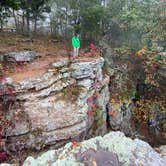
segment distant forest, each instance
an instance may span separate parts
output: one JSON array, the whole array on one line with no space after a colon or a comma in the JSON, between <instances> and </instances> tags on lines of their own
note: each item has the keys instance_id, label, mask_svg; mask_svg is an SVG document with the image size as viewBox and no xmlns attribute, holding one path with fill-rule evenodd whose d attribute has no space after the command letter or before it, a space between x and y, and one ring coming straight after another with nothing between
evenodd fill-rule
<instances>
[{"instance_id":1,"label":"distant forest","mask_svg":"<svg viewBox=\"0 0 166 166\"><path fill-rule=\"evenodd\" d=\"M52 36L57 37L69 37L75 32L79 32L82 38L92 40L92 39L97 41L105 35L109 36L111 42L117 45L125 44L134 48L140 48L143 46L151 47L153 41L159 42L165 49L166 33L166 0L34 0L0 0L0 23L1 31L3 28L7 21L8 22L10 17L12 17L14 21L14 28L17 33L28 34L26 35L40 33L38 25L38 22L45 21L47 15L50 21L49 26L49 31Z\"/></svg>"}]
</instances>

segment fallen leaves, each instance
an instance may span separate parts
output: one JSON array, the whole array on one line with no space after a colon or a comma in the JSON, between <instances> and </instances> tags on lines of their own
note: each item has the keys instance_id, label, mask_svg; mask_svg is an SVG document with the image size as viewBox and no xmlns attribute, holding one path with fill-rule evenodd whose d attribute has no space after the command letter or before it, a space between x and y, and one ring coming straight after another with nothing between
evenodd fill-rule
<instances>
[{"instance_id":1,"label":"fallen leaves","mask_svg":"<svg viewBox=\"0 0 166 166\"><path fill-rule=\"evenodd\" d=\"M58 157L61 161L62 160L73 150L76 150L77 148L82 147L82 144L78 142L76 142L74 141L70 147L65 151L66 152L62 154Z\"/></svg>"},{"instance_id":2,"label":"fallen leaves","mask_svg":"<svg viewBox=\"0 0 166 166\"><path fill-rule=\"evenodd\" d=\"M4 161L8 158L8 156L7 152L3 151L0 151L0 163Z\"/></svg>"},{"instance_id":3,"label":"fallen leaves","mask_svg":"<svg viewBox=\"0 0 166 166\"><path fill-rule=\"evenodd\" d=\"M146 55L147 49L148 48L144 47L135 54L139 57L144 57L142 56Z\"/></svg>"},{"instance_id":4,"label":"fallen leaves","mask_svg":"<svg viewBox=\"0 0 166 166\"><path fill-rule=\"evenodd\" d=\"M72 149L75 149L73 150L77 149L77 148L82 146L81 143L77 142L73 142L72 145Z\"/></svg>"},{"instance_id":5,"label":"fallen leaves","mask_svg":"<svg viewBox=\"0 0 166 166\"><path fill-rule=\"evenodd\" d=\"M113 111L109 112L109 115L113 117L113 118L117 117L118 113L117 109L116 111Z\"/></svg>"}]
</instances>

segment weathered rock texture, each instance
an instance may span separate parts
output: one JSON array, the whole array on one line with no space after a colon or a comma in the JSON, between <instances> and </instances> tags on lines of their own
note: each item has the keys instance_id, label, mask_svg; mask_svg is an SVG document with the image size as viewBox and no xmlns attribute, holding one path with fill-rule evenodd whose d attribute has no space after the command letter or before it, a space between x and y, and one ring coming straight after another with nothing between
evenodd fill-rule
<instances>
[{"instance_id":1,"label":"weathered rock texture","mask_svg":"<svg viewBox=\"0 0 166 166\"><path fill-rule=\"evenodd\" d=\"M111 132L102 137L101 136L97 137L84 141L81 143L70 143L66 144L63 148L56 150L51 150L44 153L40 156L36 158L30 157L27 158L22 166L50 166L48 165L55 166L82 166L86 165L91 166L97 165L102 166L141 166L139 165L148 166L166 166L166 161L163 156L156 152L150 145L145 142L138 139L133 140L124 136L124 134L120 132Z\"/></svg>"},{"instance_id":2,"label":"weathered rock texture","mask_svg":"<svg viewBox=\"0 0 166 166\"><path fill-rule=\"evenodd\" d=\"M39 56L35 53L31 51L22 51L20 52L14 52L8 53L4 55L1 55L1 59L0 59L1 61L5 60L5 61L20 62L29 62L33 60L37 57Z\"/></svg>"},{"instance_id":3,"label":"weathered rock texture","mask_svg":"<svg viewBox=\"0 0 166 166\"><path fill-rule=\"evenodd\" d=\"M9 149L15 150L18 148L29 148L40 149L45 146L50 145L55 145L58 147L67 142L73 140L81 140L90 134L104 134L106 131L106 116L105 107L109 100L108 78L102 75L102 69L104 62L103 58L99 58L89 62L79 62L69 65L67 61L58 62L53 64L49 70L45 73L31 78L25 79L15 84L14 85L16 96L16 100L14 106L11 107L7 114L7 119L12 121L11 127L7 129L6 134L8 138L7 144ZM92 116L89 112L96 112ZM101 124L97 124L99 120ZM96 124L98 127L94 128Z\"/></svg>"}]
</instances>

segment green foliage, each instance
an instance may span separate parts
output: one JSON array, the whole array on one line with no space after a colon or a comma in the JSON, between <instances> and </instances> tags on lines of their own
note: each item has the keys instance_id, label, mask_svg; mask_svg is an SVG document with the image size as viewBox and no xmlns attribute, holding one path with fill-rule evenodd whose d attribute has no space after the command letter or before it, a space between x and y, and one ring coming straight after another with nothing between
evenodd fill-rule
<instances>
[{"instance_id":1,"label":"green foliage","mask_svg":"<svg viewBox=\"0 0 166 166\"><path fill-rule=\"evenodd\" d=\"M18 9L19 7L19 0L13 0L15 1L11 0L1 0L0 3L0 24L2 29L3 27L3 25L6 21L7 23L7 19L11 14L12 13L11 9Z\"/></svg>"},{"instance_id":2,"label":"green foliage","mask_svg":"<svg viewBox=\"0 0 166 166\"><path fill-rule=\"evenodd\" d=\"M157 61L162 61L163 59L161 55L156 55L155 58Z\"/></svg>"},{"instance_id":3,"label":"green foliage","mask_svg":"<svg viewBox=\"0 0 166 166\"><path fill-rule=\"evenodd\" d=\"M31 11L32 15L33 20L34 19L38 19L37 20L41 18L44 18L43 13L44 12L50 12L50 7L48 5L49 0L39 0L35 1L32 1Z\"/></svg>"},{"instance_id":4,"label":"green foliage","mask_svg":"<svg viewBox=\"0 0 166 166\"><path fill-rule=\"evenodd\" d=\"M78 31L83 34L84 37L85 35L85 38L90 38L94 37L95 38L100 33L102 26L101 28L101 23L102 19L104 16L104 9L101 5L100 1L98 0L93 0L91 1L87 0L83 1L75 0L71 0L67 1L63 0L57 0L52 2L52 6L54 6L54 10L52 11L51 22L51 27L52 31L56 36L59 34L66 37L71 36L74 31Z\"/></svg>"},{"instance_id":5,"label":"green foliage","mask_svg":"<svg viewBox=\"0 0 166 166\"><path fill-rule=\"evenodd\" d=\"M152 45L152 38L158 38L162 39L163 46L166 47L164 44L166 30L163 23L165 22L165 17L162 16L162 13L164 13L164 9L163 5L161 6L159 1L155 0L146 0L142 1L136 0L130 0L126 1L122 0L111 0L107 1L107 5L103 6L100 0L91 0L93 1L86 0L82 1L78 0L71 0L67 1L63 0L56 0L52 2L56 6L52 14L52 20L51 22L52 30L55 34L59 34L64 36L68 35L71 36L72 32L77 29L82 33L82 37L89 39L99 39L105 32L111 35L110 41L113 41L113 43L120 45L124 44L135 49L139 49L146 45L149 47ZM80 22L80 24L76 23Z\"/></svg>"},{"instance_id":6,"label":"green foliage","mask_svg":"<svg viewBox=\"0 0 166 166\"><path fill-rule=\"evenodd\" d=\"M50 0L14 0L1 0L0 5L0 18L1 28L2 28L4 23L6 22L8 17L12 15L14 16L15 20L15 24L17 24L17 23L17 19L15 15L15 10L21 9L22 15L24 22L23 20L23 25L25 25L25 20L24 20L26 17L26 27L29 34L30 28L30 21L34 22L34 28L36 32L37 21L40 19L44 19L44 17L43 13L46 12L50 12L50 8L48 4L48 3ZM19 28L18 25L16 25L16 28ZM20 18L20 13L19 16ZM22 28L24 28L23 26Z\"/></svg>"},{"instance_id":7,"label":"green foliage","mask_svg":"<svg viewBox=\"0 0 166 166\"><path fill-rule=\"evenodd\" d=\"M37 22L39 19L43 19L44 20L45 18L43 14L45 12L50 12L50 8L48 3L49 3L50 0L35 0L37 1L31 0L21 0L20 7L22 9L23 13L23 17L26 17L27 27L27 31L29 34L30 28L30 21L33 21L34 23L34 30L36 33L37 26Z\"/></svg>"},{"instance_id":8,"label":"green foliage","mask_svg":"<svg viewBox=\"0 0 166 166\"><path fill-rule=\"evenodd\" d=\"M11 13L11 9L16 10L20 8L23 12L22 17L26 19L24 23L27 27L27 31L29 31L30 21L34 23L34 28L36 32L37 21L44 18L43 12L51 12L50 16L51 20L50 26L51 26L51 33L58 37L62 36L66 38L71 37L74 31L78 31L82 34L82 38L95 40L99 41L103 34L110 34L110 43L115 45L117 47L124 45L133 48L137 50L143 47L143 46L152 47L154 41L158 41L165 50L166 46L165 42L166 38L166 28L165 24L166 20L165 13L166 4L161 1L155 0L109 0L105 5L101 5L103 1L99 0L83 0L85 1L79 0L35 0L1 0L0 5L0 21L2 26L6 20L6 19Z\"/></svg>"},{"instance_id":9,"label":"green foliage","mask_svg":"<svg viewBox=\"0 0 166 166\"><path fill-rule=\"evenodd\" d=\"M71 85L63 89L63 91L62 91L64 99L69 100L75 101L79 95L82 90L82 87L78 86Z\"/></svg>"},{"instance_id":10,"label":"green foliage","mask_svg":"<svg viewBox=\"0 0 166 166\"><path fill-rule=\"evenodd\" d=\"M105 14L104 8L100 5L94 5L96 6L89 7L85 10L81 12L82 24L82 30L83 34L86 34L82 36L84 36L90 39L95 39L100 35L102 34L102 21L104 18L104 12Z\"/></svg>"},{"instance_id":11,"label":"green foliage","mask_svg":"<svg viewBox=\"0 0 166 166\"><path fill-rule=\"evenodd\" d=\"M0 3L0 7L3 8L4 7L5 8L9 8L18 9L18 7L20 3L20 1L18 0L13 0L15 1L11 0L1 0Z\"/></svg>"},{"instance_id":12,"label":"green foliage","mask_svg":"<svg viewBox=\"0 0 166 166\"><path fill-rule=\"evenodd\" d=\"M107 5L108 20L110 28L108 29L112 39L114 41L120 45L124 44L130 46L128 47L140 48L145 45L149 45L151 42L152 38L156 38L157 33L160 37L162 36L158 33L162 32L163 35L163 30L160 29L161 25L159 20L161 19L160 12L161 14L161 7L158 0L143 0L145 1L133 0L124 1L122 0L110 0L108 6ZM161 32L157 32L158 29Z\"/></svg>"},{"instance_id":13,"label":"green foliage","mask_svg":"<svg viewBox=\"0 0 166 166\"><path fill-rule=\"evenodd\" d=\"M96 111L95 120L96 120L100 119L102 115L102 110L98 107L97 106L95 113Z\"/></svg>"},{"instance_id":14,"label":"green foliage","mask_svg":"<svg viewBox=\"0 0 166 166\"><path fill-rule=\"evenodd\" d=\"M122 101L129 100L132 98L136 98L134 97L139 98L139 94L137 93L135 88L130 88L132 89L127 89L122 92L121 91L120 98Z\"/></svg>"},{"instance_id":15,"label":"green foliage","mask_svg":"<svg viewBox=\"0 0 166 166\"><path fill-rule=\"evenodd\" d=\"M130 48L124 46L122 47L113 48L114 51L119 54L124 54L128 52L129 52Z\"/></svg>"}]
</instances>

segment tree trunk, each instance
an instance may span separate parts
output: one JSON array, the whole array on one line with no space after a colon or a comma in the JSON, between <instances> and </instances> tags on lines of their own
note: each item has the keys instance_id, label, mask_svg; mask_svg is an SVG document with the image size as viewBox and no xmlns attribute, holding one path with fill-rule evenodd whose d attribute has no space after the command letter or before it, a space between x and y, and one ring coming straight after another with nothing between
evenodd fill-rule
<instances>
[{"instance_id":1,"label":"tree trunk","mask_svg":"<svg viewBox=\"0 0 166 166\"><path fill-rule=\"evenodd\" d=\"M29 36L30 30L30 20L29 11L27 11L26 15L27 27L27 33Z\"/></svg>"},{"instance_id":2,"label":"tree trunk","mask_svg":"<svg viewBox=\"0 0 166 166\"><path fill-rule=\"evenodd\" d=\"M0 29L3 30L3 20L0 20Z\"/></svg>"},{"instance_id":3,"label":"tree trunk","mask_svg":"<svg viewBox=\"0 0 166 166\"><path fill-rule=\"evenodd\" d=\"M34 25L34 31L36 34L37 28L37 16L35 16Z\"/></svg>"},{"instance_id":4,"label":"tree trunk","mask_svg":"<svg viewBox=\"0 0 166 166\"><path fill-rule=\"evenodd\" d=\"M14 9L13 10L13 15L15 23L15 27L17 32L19 31L18 28L18 24L16 16Z\"/></svg>"},{"instance_id":5,"label":"tree trunk","mask_svg":"<svg viewBox=\"0 0 166 166\"><path fill-rule=\"evenodd\" d=\"M21 28L23 33L25 30L25 13L23 11L22 20L22 27Z\"/></svg>"}]
</instances>

